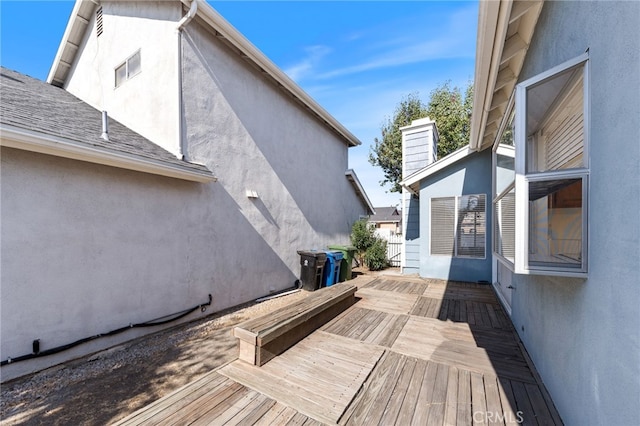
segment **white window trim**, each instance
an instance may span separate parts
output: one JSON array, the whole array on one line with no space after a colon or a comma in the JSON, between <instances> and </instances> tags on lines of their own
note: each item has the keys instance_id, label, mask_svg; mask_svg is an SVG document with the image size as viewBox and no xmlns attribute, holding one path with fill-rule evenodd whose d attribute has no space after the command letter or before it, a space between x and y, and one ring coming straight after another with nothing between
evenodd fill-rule
<instances>
[{"instance_id":1,"label":"white window trim","mask_svg":"<svg viewBox=\"0 0 640 426\"><path fill-rule=\"evenodd\" d=\"M487 225L487 209L488 205L487 194L481 193L476 193L472 194L467 194L444 196L437 196L429 198L429 211L430 215L429 224L429 255L432 256L463 259L482 260L487 260L487 243L488 239L487 234L487 229L489 229ZM433 254L431 245L432 241L432 211L432 207L431 203L434 198L438 199L443 198L454 198L454 224L458 222L459 208L459 198L466 196L475 196L473 195L484 196L485 229L484 246L484 254L482 257L478 256L460 255L458 253L458 236L456 227L454 225L453 236L454 247L453 245L454 254L450 256L442 254Z\"/></svg>"},{"instance_id":2,"label":"white window trim","mask_svg":"<svg viewBox=\"0 0 640 426\"><path fill-rule=\"evenodd\" d=\"M516 149L515 167L516 171L515 185L516 189L516 203L515 226L516 230L515 259L515 273L584 278L588 277L588 261L589 211L590 199L588 195L590 163L589 159L590 129L589 64L589 56L588 51L583 54L520 83L516 87L516 114L515 121L516 131L514 137ZM583 65L583 83L584 99L583 103L584 125L583 168L546 172L526 173L526 162L528 150L526 136L522 129L526 129L527 119L526 110L526 91L533 86L568 69ZM583 207L582 236L582 265L581 269L562 267L529 267L529 182L549 179L550 177L557 178L573 178L578 177L583 179L582 189L584 202Z\"/></svg>"},{"instance_id":3,"label":"white window trim","mask_svg":"<svg viewBox=\"0 0 640 426\"><path fill-rule=\"evenodd\" d=\"M492 238L491 251L494 257L503 264L511 271L514 272L514 262L507 258L495 250L495 229L498 219L496 216L496 204L507 194L515 188L515 176L513 181L499 193L497 193L497 173L498 155L502 155L507 156L508 154L500 144L502 136L505 131L515 107L515 90L510 97L507 105L506 112L503 117L492 148L492 191L493 197L491 201L492 222L491 225ZM515 134L513 134L514 140L513 150L516 152L515 141ZM516 158L514 154L514 176L515 174L515 164ZM515 124L515 115L513 119L513 124Z\"/></svg>"},{"instance_id":4,"label":"white window trim","mask_svg":"<svg viewBox=\"0 0 640 426\"><path fill-rule=\"evenodd\" d=\"M141 53L141 49L139 49L127 57L124 61L119 63L118 65L114 67L114 88L116 89L120 87L127 81L141 73L142 69ZM130 74L129 69L129 63L132 58L137 55L140 55L140 67L138 71L134 74ZM117 85L116 74L118 69L122 67L125 66L125 78Z\"/></svg>"},{"instance_id":5,"label":"white window trim","mask_svg":"<svg viewBox=\"0 0 640 426\"><path fill-rule=\"evenodd\" d=\"M495 250L497 242L495 232L495 228L499 219L497 213L497 203L503 198L510 192L515 189L515 181L510 183L507 187L492 200L492 221L493 221L491 229L493 234L492 235L492 252L494 256L512 271L514 270L514 262L504 256L500 253ZM515 252L514 257L515 259Z\"/></svg>"}]
</instances>

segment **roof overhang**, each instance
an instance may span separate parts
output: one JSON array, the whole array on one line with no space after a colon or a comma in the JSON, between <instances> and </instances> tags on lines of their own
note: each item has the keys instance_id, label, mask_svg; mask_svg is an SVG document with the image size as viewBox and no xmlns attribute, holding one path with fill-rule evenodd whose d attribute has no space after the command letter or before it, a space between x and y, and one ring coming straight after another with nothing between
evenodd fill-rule
<instances>
[{"instance_id":1,"label":"roof overhang","mask_svg":"<svg viewBox=\"0 0 640 426\"><path fill-rule=\"evenodd\" d=\"M365 191L358 178L354 170L349 169L345 172L346 178L350 181L356 192L361 201L367 206L369 214L373 215L375 214L375 210Z\"/></svg>"},{"instance_id":2,"label":"roof overhang","mask_svg":"<svg viewBox=\"0 0 640 426\"><path fill-rule=\"evenodd\" d=\"M193 0L197 2L197 16L208 25L216 37L231 46L238 55L258 69L278 87L297 101L311 114L337 134L350 147L357 146L361 144L358 138L349 131L306 93L301 88L216 11L205 0ZM70 69L75 60L76 53L88 27L96 7L96 2L88 0L77 0L75 4L62 40L47 79L50 84L63 87L66 82ZM192 0L179 0L187 7L191 6Z\"/></svg>"},{"instance_id":3,"label":"roof overhang","mask_svg":"<svg viewBox=\"0 0 640 426\"><path fill-rule=\"evenodd\" d=\"M89 1L77 0L71 13L61 42L46 81L55 86L63 87L73 64L77 52L97 6L95 2Z\"/></svg>"},{"instance_id":4,"label":"roof overhang","mask_svg":"<svg viewBox=\"0 0 640 426\"><path fill-rule=\"evenodd\" d=\"M91 146L66 139L23 129L9 125L4 124L0 126L0 146L12 148L82 161L146 173L190 181L203 183L217 181L210 171L201 171L179 166L140 156L133 155L96 146Z\"/></svg>"},{"instance_id":5,"label":"roof overhang","mask_svg":"<svg viewBox=\"0 0 640 426\"><path fill-rule=\"evenodd\" d=\"M468 145L467 145L435 162L415 172L400 182L400 185L415 195L419 195L420 187L420 182L424 179L452 165L453 164L466 158L474 152Z\"/></svg>"},{"instance_id":6,"label":"roof overhang","mask_svg":"<svg viewBox=\"0 0 640 426\"><path fill-rule=\"evenodd\" d=\"M474 86L473 112L471 120L470 146L472 150L479 151L493 146L505 115L508 111L507 106L514 90L543 5L543 0L517 1L510 0L502 1L482 0L479 6L479 15Z\"/></svg>"}]
</instances>

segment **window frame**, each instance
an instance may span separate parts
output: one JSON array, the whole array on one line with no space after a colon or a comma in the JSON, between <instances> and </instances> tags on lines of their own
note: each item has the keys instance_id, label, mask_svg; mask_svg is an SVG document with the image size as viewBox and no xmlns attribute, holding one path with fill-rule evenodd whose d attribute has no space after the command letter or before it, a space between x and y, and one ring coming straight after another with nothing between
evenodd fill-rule
<instances>
[{"instance_id":1,"label":"window frame","mask_svg":"<svg viewBox=\"0 0 640 426\"><path fill-rule=\"evenodd\" d=\"M514 258L510 259L497 251L497 245L503 238L497 238L497 234L502 230L498 228L498 203L513 190L515 197L515 176L516 172L515 165L517 149L515 142L515 90L510 97L506 108L506 112L501 123L492 151L492 184L493 196L491 205L492 211L492 253L498 261L502 263L510 270L514 270L516 246L515 237L513 242L514 248ZM506 153L501 152L501 144L504 134L510 126L512 132L513 162L514 160L513 180L498 193L498 182L497 172L498 166L498 156L511 156ZM514 234L516 234L515 225L514 223Z\"/></svg>"},{"instance_id":2,"label":"window frame","mask_svg":"<svg viewBox=\"0 0 640 426\"><path fill-rule=\"evenodd\" d=\"M487 243L488 235L487 216L488 199L487 194L477 193L472 194L467 194L444 196L437 196L429 198L429 211L430 215L429 226L429 256L440 256L452 258L482 260L486 260L487 256ZM459 236L457 226L460 210L459 208L462 197L469 197L471 196L484 197L484 231L483 254L482 256L460 255L458 249L458 244ZM433 253L433 221L434 217L433 212L433 199L449 199L454 198L454 206L453 229L451 230L453 238L453 252L451 255L439 253Z\"/></svg>"},{"instance_id":3,"label":"window frame","mask_svg":"<svg viewBox=\"0 0 640 426\"><path fill-rule=\"evenodd\" d=\"M514 135L516 151L515 164L516 230L515 253L515 272L519 274L530 274L586 278L588 274L589 206L589 177L590 171L589 148L590 141L589 126L590 121L589 74L589 53L585 53L522 82L517 85L515 91L515 128ZM583 167L541 171L528 171L528 159L530 152L527 134L527 91L531 88L545 83L561 73L582 66L583 89ZM575 179L582 179L581 233L581 263L580 268L558 265L531 265L529 252L530 240L530 212L529 187L531 182L537 182L560 179Z\"/></svg>"},{"instance_id":4,"label":"window frame","mask_svg":"<svg viewBox=\"0 0 640 426\"><path fill-rule=\"evenodd\" d=\"M117 65L114 69L114 88L118 88L122 86L125 82L129 80L135 76L141 73L142 69L141 50L142 49L138 49L125 60ZM135 73L131 73L129 68L131 60L137 55L139 56L139 65L138 69ZM124 78L118 83L118 72L123 66L125 69Z\"/></svg>"}]
</instances>

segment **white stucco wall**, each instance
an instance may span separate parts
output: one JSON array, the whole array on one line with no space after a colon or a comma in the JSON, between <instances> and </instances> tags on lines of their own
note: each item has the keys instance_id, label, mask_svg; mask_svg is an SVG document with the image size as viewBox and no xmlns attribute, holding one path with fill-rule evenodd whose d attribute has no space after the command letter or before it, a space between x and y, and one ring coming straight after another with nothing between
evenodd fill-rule
<instances>
[{"instance_id":1,"label":"white stucco wall","mask_svg":"<svg viewBox=\"0 0 640 426\"><path fill-rule=\"evenodd\" d=\"M2 360L31 353L33 339L41 339L42 351L134 323L144 322L206 302L209 292L215 297L206 315L252 296L240 289L233 298L228 291L233 285L223 279L216 262L205 260L218 257L224 248L214 243L218 237L215 230L204 224L206 216L224 219L225 212L194 207L216 197L216 184L198 184L6 148L2 148L1 191L1 355ZM3 366L1 372L3 381L79 355L91 352L158 329L134 329L111 338L100 339L59 354ZM278 260L265 249L265 258L273 262ZM199 311L185 320L205 315ZM261 246L257 240L251 243Z\"/></svg>"},{"instance_id":2,"label":"white stucco wall","mask_svg":"<svg viewBox=\"0 0 640 426\"><path fill-rule=\"evenodd\" d=\"M187 159L205 164L218 178L217 183L197 184L2 148L2 229L1 360L30 353L32 340L41 338L41 351L136 322L146 321L206 302L208 293L213 295L213 305L204 313L197 311L181 321L187 321L291 287L300 274L298 249L321 249L332 243L347 244L352 223L367 212L345 175L348 149L346 143L227 47L193 21L185 32L184 55L184 131ZM132 330L118 336L99 339L60 354L4 366L1 371L3 381L158 330L153 328ZM141 90L129 98L128 108L141 108L156 99L148 96L144 52L142 73L124 85L140 79ZM121 39L115 51L128 51L138 41ZM94 72L77 66L73 80L80 80ZM144 131L144 118L129 125L134 131ZM245 190L256 190L259 198L248 198ZM132 28L147 24L126 20ZM174 26L161 26L175 36ZM167 49L177 53L177 44L171 43ZM169 110L158 114L170 117Z\"/></svg>"},{"instance_id":3,"label":"white stucco wall","mask_svg":"<svg viewBox=\"0 0 640 426\"><path fill-rule=\"evenodd\" d=\"M587 280L517 275L513 275L512 320L566 425L637 424L640 416L640 283L637 272L640 261L640 227L638 219L640 208L640 184L638 178L640 151L638 119L640 115L640 47L640 2L545 2L520 80L529 78L577 56L589 49L590 144L589 245L589 276Z\"/></svg>"},{"instance_id":4,"label":"white stucco wall","mask_svg":"<svg viewBox=\"0 0 640 426\"><path fill-rule=\"evenodd\" d=\"M110 116L178 156L180 148L178 134L178 81L177 68L178 36L176 25L183 15L180 3L165 1L127 2L117 1L100 1L103 12L103 33L98 38L95 27L95 12L88 26L89 30L80 46L66 84L65 89L99 110L106 110ZM115 88L115 69L139 49L141 53L141 72Z\"/></svg>"},{"instance_id":5,"label":"white stucco wall","mask_svg":"<svg viewBox=\"0 0 640 426\"><path fill-rule=\"evenodd\" d=\"M183 91L187 158L206 165L215 172L219 184L230 197L229 204L220 207L238 213L237 220L248 223L250 227L231 225L241 239L243 232L258 232L288 266L295 270L299 262L295 249L320 248L336 240L347 242L351 224L366 212L344 174L347 168L347 145L325 126L307 113L292 99L202 27L193 22L184 33L183 56ZM246 190L255 190L260 196L256 199L247 199Z\"/></svg>"}]
</instances>

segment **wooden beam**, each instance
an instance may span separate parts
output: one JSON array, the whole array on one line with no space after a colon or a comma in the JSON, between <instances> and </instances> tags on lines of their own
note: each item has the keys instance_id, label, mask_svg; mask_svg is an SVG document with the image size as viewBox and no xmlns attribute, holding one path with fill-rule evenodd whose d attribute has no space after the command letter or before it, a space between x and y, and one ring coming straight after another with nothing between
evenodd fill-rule
<instances>
[{"instance_id":1,"label":"wooden beam","mask_svg":"<svg viewBox=\"0 0 640 426\"><path fill-rule=\"evenodd\" d=\"M506 40L504 46L501 59L501 64L505 63L522 51L528 47L527 43L522 39L518 32L510 37Z\"/></svg>"},{"instance_id":2,"label":"wooden beam","mask_svg":"<svg viewBox=\"0 0 640 426\"><path fill-rule=\"evenodd\" d=\"M528 1L514 1L512 4L511 15L510 13L509 23L512 23L521 17L529 11L536 3Z\"/></svg>"},{"instance_id":3,"label":"wooden beam","mask_svg":"<svg viewBox=\"0 0 640 426\"><path fill-rule=\"evenodd\" d=\"M495 92L492 98L492 102L491 106L490 111L492 111L508 102L509 98L509 95L503 90L499 90ZM489 121L492 118L488 118Z\"/></svg>"},{"instance_id":4,"label":"wooden beam","mask_svg":"<svg viewBox=\"0 0 640 426\"><path fill-rule=\"evenodd\" d=\"M509 66L508 66L498 72L495 90L498 90L504 87L511 82L515 81L516 76Z\"/></svg>"}]
</instances>

